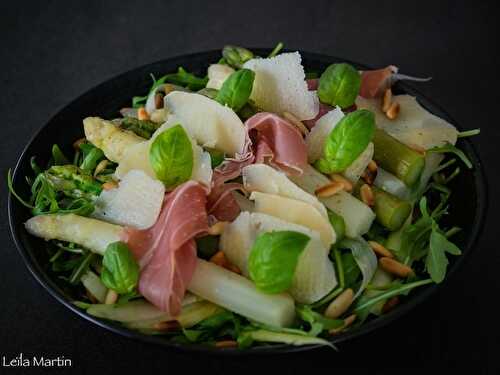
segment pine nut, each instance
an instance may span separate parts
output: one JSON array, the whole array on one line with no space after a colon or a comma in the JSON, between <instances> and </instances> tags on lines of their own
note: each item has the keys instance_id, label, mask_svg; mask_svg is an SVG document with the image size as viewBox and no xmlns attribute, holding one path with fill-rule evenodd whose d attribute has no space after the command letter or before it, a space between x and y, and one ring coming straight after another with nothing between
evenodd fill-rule
<instances>
[{"instance_id":1,"label":"pine nut","mask_svg":"<svg viewBox=\"0 0 500 375\"><path fill-rule=\"evenodd\" d=\"M340 316L345 312L346 312L349 307L353 301L354 294L353 290L349 288L345 290L331 302L325 311L324 314L327 318L334 319L338 318Z\"/></svg>"},{"instance_id":2,"label":"pine nut","mask_svg":"<svg viewBox=\"0 0 500 375\"><path fill-rule=\"evenodd\" d=\"M118 293L115 291L111 289L108 289L105 299L105 304L115 304L118 299Z\"/></svg>"},{"instance_id":3,"label":"pine nut","mask_svg":"<svg viewBox=\"0 0 500 375\"><path fill-rule=\"evenodd\" d=\"M371 207L374 205L374 195L372 190L370 186L366 184L365 184L361 186L360 191L361 198L363 202L367 205Z\"/></svg>"},{"instance_id":4,"label":"pine nut","mask_svg":"<svg viewBox=\"0 0 500 375\"><path fill-rule=\"evenodd\" d=\"M339 174L332 174L330 176L333 181L336 182L342 183L344 186L344 190L348 192L352 192L353 188L353 183L343 176Z\"/></svg>"},{"instance_id":5,"label":"pine nut","mask_svg":"<svg viewBox=\"0 0 500 375\"><path fill-rule=\"evenodd\" d=\"M399 297L397 296L395 296L386 301L382 308L382 313L387 313L395 308L399 303Z\"/></svg>"},{"instance_id":6,"label":"pine nut","mask_svg":"<svg viewBox=\"0 0 500 375\"><path fill-rule=\"evenodd\" d=\"M105 182L102 186L102 189L105 190L111 190L118 187L118 186L117 182L113 181L107 181L109 182Z\"/></svg>"},{"instance_id":7,"label":"pine nut","mask_svg":"<svg viewBox=\"0 0 500 375\"><path fill-rule=\"evenodd\" d=\"M218 348L233 348L238 347L238 343L236 341L232 340L223 340L215 343L215 346Z\"/></svg>"},{"instance_id":8,"label":"pine nut","mask_svg":"<svg viewBox=\"0 0 500 375\"><path fill-rule=\"evenodd\" d=\"M315 190L315 194L319 197L324 198L330 197L338 193L343 190L344 190L344 184L339 182L332 182L319 188Z\"/></svg>"},{"instance_id":9,"label":"pine nut","mask_svg":"<svg viewBox=\"0 0 500 375\"><path fill-rule=\"evenodd\" d=\"M227 224L227 222L223 221L218 221L218 222L211 226L208 230L208 234L211 235L215 236L217 235L221 235L224 230L224 229Z\"/></svg>"},{"instance_id":10,"label":"pine nut","mask_svg":"<svg viewBox=\"0 0 500 375\"><path fill-rule=\"evenodd\" d=\"M141 120L149 120L149 115L143 106L138 109L138 119Z\"/></svg>"},{"instance_id":11,"label":"pine nut","mask_svg":"<svg viewBox=\"0 0 500 375\"><path fill-rule=\"evenodd\" d=\"M383 257L394 258L393 254L386 248L382 245L379 243L375 241L368 241L368 243L372 249L378 256Z\"/></svg>"},{"instance_id":12,"label":"pine nut","mask_svg":"<svg viewBox=\"0 0 500 375\"><path fill-rule=\"evenodd\" d=\"M221 267L225 267L227 263L224 252L223 252L219 250L219 251L212 256L209 261Z\"/></svg>"},{"instance_id":13,"label":"pine nut","mask_svg":"<svg viewBox=\"0 0 500 375\"><path fill-rule=\"evenodd\" d=\"M335 335L339 333L345 329L353 324L357 317L355 314L353 314L344 319L344 325L341 327L332 329L329 331L330 335Z\"/></svg>"},{"instance_id":14,"label":"pine nut","mask_svg":"<svg viewBox=\"0 0 500 375\"><path fill-rule=\"evenodd\" d=\"M375 161L373 160L371 160L368 165L367 167L370 172L375 173L377 172L378 168L378 167Z\"/></svg>"},{"instance_id":15,"label":"pine nut","mask_svg":"<svg viewBox=\"0 0 500 375\"><path fill-rule=\"evenodd\" d=\"M413 274L414 274L413 270L408 266L401 263L394 259L387 257L383 257L379 259L379 264L382 269L390 273L399 277L404 278Z\"/></svg>"},{"instance_id":16,"label":"pine nut","mask_svg":"<svg viewBox=\"0 0 500 375\"><path fill-rule=\"evenodd\" d=\"M386 112L386 116L391 120L395 120L398 115L400 111L400 107L399 103L395 102L393 102L390 106L388 110Z\"/></svg>"},{"instance_id":17,"label":"pine nut","mask_svg":"<svg viewBox=\"0 0 500 375\"><path fill-rule=\"evenodd\" d=\"M86 142L86 138L81 138L77 140L73 143L73 147L75 150L79 150L81 144L85 143Z\"/></svg>"},{"instance_id":18,"label":"pine nut","mask_svg":"<svg viewBox=\"0 0 500 375\"><path fill-rule=\"evenodd\" d=\"M392 101L392 92L391 88L389 88L385 90L382 101L382 110L385 114L388 111L391 105Z\"/></svg>"},{"instance_id":19,"label":"pine nut","mask_svg":"<svg viewBox=\"0 0 500 375\"><path fill-rule=\"evenodd\" d=\"M294 115L288 112L283 112L283 117L287 120L293 125L305 136L309 134L309 132L308 128L304 125L302 121L301 121Z\"/></svg>"}]
</instances>

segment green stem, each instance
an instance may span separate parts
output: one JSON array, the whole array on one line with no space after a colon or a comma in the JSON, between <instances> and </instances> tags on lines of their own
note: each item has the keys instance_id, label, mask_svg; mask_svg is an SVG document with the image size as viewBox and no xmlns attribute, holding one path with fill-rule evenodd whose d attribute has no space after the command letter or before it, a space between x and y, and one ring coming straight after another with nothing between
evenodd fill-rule
<instances>
[{"instance_id":1,"label":"green stem","mask_svg":"<svg viewBox=\"0 0 500 375\"><path fill-rule=\"evenodd\" d=\"M399 230L410 214L412 207L410 203L399 198L381 189L372 186L372 190L374 195L374 211L379 222L382 225L391 231Z\"/></svg>"},{"instance_id":2,"label":"green stem","mask_svg":"<svg viewBox=\"0 0 500 375\"><path fill-rule=\"evenodd\" d=\"M381 293L376 296L372 298L367 300L358 306L356 307L354 311L360 311L364 309L372 306L383 300L402 294L407 291L417 287L432 283L434 282L430 279L423 280L407 284L404 285L396 289Z\"/></svg>"}]
</instances>

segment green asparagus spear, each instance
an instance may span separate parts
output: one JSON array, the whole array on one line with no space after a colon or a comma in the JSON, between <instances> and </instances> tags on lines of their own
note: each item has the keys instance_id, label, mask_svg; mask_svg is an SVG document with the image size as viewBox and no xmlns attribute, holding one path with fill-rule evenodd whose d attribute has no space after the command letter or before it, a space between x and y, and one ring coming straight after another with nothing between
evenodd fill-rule
<instances>
[{"instance_id":1,"label":"green asparagus spear","mask_svg":"<svg viewBox=\"0 0 500 375\"><path fill-rule=\"evenodd\" d=\"M372 189L374 196L374 211L378 222L391 231L395 231L399 229L410 215L412 207L410 203L399 198L372 185Z\"/></svg>"},{"instance_id":2,"label":"green asparagus spear","mask_svg":"<svg viewBox=\"0 0 500 375\"><path fill-rule=\"evenodd\" d=\"M414 150L394 138L381 129L377 129L373 138L374 148L374 160L383 168L392 173L404 182L408 186L414 185L418 180L425 165L425 155Z\"/></svg>"},{"instance_id":3,"label":"green asparagus spear","mask_svg":"<svg viewBox=\"0 0 500 375\"><path fill-rule=\"evenodd\" d=\"M120 123L120 127L126 130L129 130L133 132L137 135L146 139L150 139L155 131L159 128L160 124L155 123L155 122L147 120L141 120L131 117L125 117Z\"/></svg>"},{"instance_id":4,"label":"green asparagus spear","mask_svg":"<svg viewBox=\"0 0 500 375\"><path fill-rule=\"evenodd\" d=\"M226 62L230 65L236 68L241 68L245 62L253 58L254 56L252 52L242 47L228 45L223 48L222 54Z\"/></svg>"}]
</instances>

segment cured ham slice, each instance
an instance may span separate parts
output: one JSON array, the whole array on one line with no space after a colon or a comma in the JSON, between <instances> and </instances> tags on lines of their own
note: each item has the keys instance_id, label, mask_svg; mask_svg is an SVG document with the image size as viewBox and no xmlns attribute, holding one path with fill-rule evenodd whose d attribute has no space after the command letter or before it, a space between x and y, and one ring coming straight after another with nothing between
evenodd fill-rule
<instances>
[{"instance_id":1,"label":"cured ham slice","mask_svg":"<svg viewBox=\"0 0 500 375\"><path fill-rule=\"evenodd\" d=\"M398 70L398 68L392 65L382 69L362 71L361 75L361 79L360 96L367 98L372 98L381 96L385 90L391 86L392 82L391 78Z\"/></svg>"},{"instance_id":2,"label":"cured ham slice","mask_svg":"<svg viewBox=\"0 0 500 375\"><path fill-rule=\"evenodd\" d=\"M194 181L188 181L178 187L166 196L160 215L154 226L146 230L126 229L123 238L140 264L141 272L138 289L145 298L159 308L172 316L180 314L183 296L195 270L197 258L194 237L208 230L206 207L206 188Z\"/></svg>"},{"instance_id":3,"label":"cured ham slice","mask_svg":"<svg viewBox=\"0 0 500 375\"><path fill-rule=\"evenodd\" d=\"M248 119L245 123L252 145L256 163L268 163L290 174L298 174L302 173L302 169L307 165L307 151L305 143L299 130L282 118L273 113L261 112Z\"/></svg>"}]
</instances>

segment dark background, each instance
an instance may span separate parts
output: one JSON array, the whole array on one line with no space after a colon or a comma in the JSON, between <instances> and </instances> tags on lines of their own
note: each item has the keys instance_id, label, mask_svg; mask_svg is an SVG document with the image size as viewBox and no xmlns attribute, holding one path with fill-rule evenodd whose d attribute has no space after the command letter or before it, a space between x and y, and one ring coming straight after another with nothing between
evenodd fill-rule
<instances>
[{"instance_id":1,"label":"dark background","mask_svg":"<svg viewBox=\"0 0 500 375\"><path fill-rule=\"evenodd\" d=\"M235 1L148 1L138 3L122 1L42 2L2 2L0 9L1 54L0 63L1 90L0 159L2 175L13 165L30 136L62 107L88 89L118 74L153 61L192 52L219 48L228 43L250 46L272 47L281 40L287 47L334 55L378 67L396 63L404 73L419 76L434 76L431 82L419 85L420 90L443 106L465 128L481 127L482 134L474 140L485 167L490 185L489 217L477 249L443 289L407 316L368 336L340 346L340 353L324 350L278 357L212 358L170 351L123 338L87 323L56 302L28 273L8 234L6 206L6 186L3 176L1 185L0 329L0 356L12 358L21 352L25 355L65 356L72 359L74 373L99 370L156 369L168 374L178 367L187 370L194 366L202 366L201 371L238 372L255 367L253 372L273 369L277 372L336 372L339 367L368 368L367 373L377 373L376 369L417 369L433 373L439 369L468 368L475 374L499 369L493 356L499 351L497 305L499 292L498 269L500 265L495 214L500 209L496 196L499 178L496 168L499 140L497 70L497 16L492 5L478 1L465 4L453 1L432 2L330 1L251 1L243 3ZM34 369L18 369L17 373L33 373Z\"/></svg>"}]
</instances>

